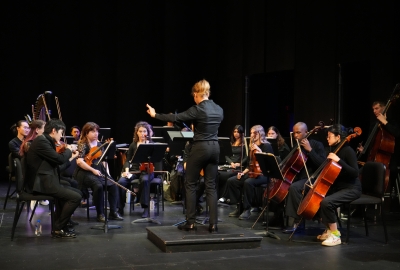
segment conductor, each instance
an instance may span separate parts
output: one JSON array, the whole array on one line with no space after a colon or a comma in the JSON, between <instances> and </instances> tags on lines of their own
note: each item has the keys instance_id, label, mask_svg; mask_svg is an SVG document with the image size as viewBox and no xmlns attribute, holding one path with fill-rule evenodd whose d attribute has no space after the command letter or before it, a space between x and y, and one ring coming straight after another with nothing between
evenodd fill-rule
<instances>
[{"instance_id":1,"label":"conductor","mask_svg":"<svg viewBox=\"0 0 400 270\"><path fill-rule=\"evenodd\" d=\"M210 86L209 82L203 79L195 84L192 88L192 95L196 104L184 112L176 114L158 114L150 105L146 104L148 109L147 112L151 117L164 121L173 122L182 121L192 121L194 125L193 145L189 154L187 162L185 183L186 197L186 223L178 226L178 229L189 231L196 230L195 222L196 210L196 189L199 175L201 170L204 170L204 176L206 199L210 210L209 229L210 233L218 232L217 221L218 223L217 212L217 196L215 179L217 175L219 159L218 129L223 118L223 109L211 100L209 100L210 92Z\"/></svg>"}]
</instances>

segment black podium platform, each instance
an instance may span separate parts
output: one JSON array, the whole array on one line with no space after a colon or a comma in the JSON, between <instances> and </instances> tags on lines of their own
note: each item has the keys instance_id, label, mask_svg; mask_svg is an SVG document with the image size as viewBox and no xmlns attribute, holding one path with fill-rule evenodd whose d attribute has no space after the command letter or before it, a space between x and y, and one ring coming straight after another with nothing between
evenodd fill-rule
<instances>
[{"instance_id":1,"label":"black podium platform","mask_svg":"<svg viewBox=\"0 0 400 270\"><path fill-rule=\"evenodd\" d=\"M250 231L232 224L218 224L220 234L210 234L208 231L208 226L198 226L195 232L180 231L175 226L170 226L146 227L149 240L163 251L168 253L179 252L204 251L235 249L246 249L259 248L261 243L262 237L257 235Z\"/></svg>"}]
</instances>

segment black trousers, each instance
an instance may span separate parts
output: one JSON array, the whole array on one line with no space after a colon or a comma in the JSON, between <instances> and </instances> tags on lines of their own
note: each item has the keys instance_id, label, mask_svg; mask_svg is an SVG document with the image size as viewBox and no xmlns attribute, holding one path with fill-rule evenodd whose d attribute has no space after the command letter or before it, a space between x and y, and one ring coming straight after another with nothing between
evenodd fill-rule
<instances>
[{"instance_id":1,"label":"black trousers","mask_svg":"<svg viewBox=\"0 0 400 270\"><path fill-rule=\"evenodd\" d=\"M199 175L201 170L204 169L204 179L206 198L210 211L210 218L209 220L210 224L217 224L218 220L217 213L217 203L216 180L218 170L219 154L220 150L218 141L201 141L197 142L194 142L188 157L186 165L185 181L186 201L186 218L188 222L195 223L197 198L196 194Z\"/></svg>"},{"instance_id":2,"label":"black trousers","mask_svg":"<svg viewBox=\"0 0 400 270\"><path fill-rule=\"evenodd\" d=\"M337 208L344 203L350 202L360 197L361 195L361 185L359 181L354 185L340 185L332 186L324 199L320 202L320 208L317 215L322 218L322 222L326 225L329 223L333 223L337 222L336 211ZM307 179L302 179L295 182L290 186L289 191L287 198L285 213L287 216L295 218L295 220L300 220L301 216L297 215L297 210L300 204L303 197L303 191L304 185ZM304 193L306 195L309 190L306 186Z\"/></svg>"}]
</instances>

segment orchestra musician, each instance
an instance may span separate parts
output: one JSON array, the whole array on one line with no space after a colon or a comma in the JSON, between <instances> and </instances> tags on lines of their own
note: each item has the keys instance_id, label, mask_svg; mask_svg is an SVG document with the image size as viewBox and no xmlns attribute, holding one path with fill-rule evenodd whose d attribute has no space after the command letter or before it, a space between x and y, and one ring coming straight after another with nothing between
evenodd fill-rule
<instances>
[{"instance_id":1,"label":"orchestra musician","mask_svg":"<svg viewBox=\"0 0 400 270\"><path fill-rule=\"evenodd\" d=\"M385 102L380 101L376 101L372 103L372 110L376 118L378 123L380 123L382 128L392 135L395 139L394 152L391 156L388 168L390 170L389 181L390 182L389 191L392 190L392 187L395 186L395 182L398 174L398 169L397 169L400 164L399 156L400 154L400 127L398 122L394 119L385 113L384 113L386 106ZM364 148L362 145L359 145L357 149L358 152L363 152ZM375 125L376 122L372 123Z\"/></svg>"},{"instance_id":2,"label":"orchestra musician","mask_svg":"<svg viewBox=\"0 0 400 270\"><path fill-rule=\"evenodd\" d=\"M30 130L29 123L25 120L20 120L10 128L12 132L17 136L11 140L8 145L13 158L17 158L21 159L20 153L19 155L21 145L23 141L28 134Z\"/></svg>"},{"instance_id":3,"label":"orchestra musician","mask_svg":"<svg viewBox=\"0 0 400 270\"><path fill-rule=\"evenodd\" d=\"M254 125L250 131L251 141L249 149L249 164L246 169L229 178L227 182L227 188L230 195L231 203L237 205L235 210L228 215L231 217L235 217L239 216L239 219L242 220L250 218L251 214L250 210L252 202L255 196L255 187L259 186L268 182L267 176L262 175L261 171L257 168L258 164L255 158L255 153L274 153L271 144L266 139L264 128L260 125ZM243 194L243 207L244 211L240 214L240 205L239 205L242 192Z\"/></svg>"},{"instance_id":4,"label":"orchestra musician","mask_svg":"<svg viewBox=\"0 0 400 270\"><path fill-rule=\"evenodd\" d=\"M218 169L219 157L218 129L223 118L223 109L211 100L209 100L210 92L210 87L209 82L203 79L195 84L192 88L192 95L196 104L187 110L177 114L160 114L156 113L155 109L147 104L147 113L152 117L164 121L172 122L181 121L193 121L194 125L194 129L193 144L187 160L187 168L185 173L186 201L186 223L178 226L179 230L196 230L195 224L196 212L196 194L198 179L201 170L204 170L204 178L206 189L206 198L210 211L209 228L209 232L213 233L218 231L217 222L217 206L216 177Z\"/></svg>"},{"instance_id":5,"label":"orchestra musician","mask_svg":"<svg viewBox=\"0 0 400 270\"><path fill-rule=\"evenodd\" d=\"M52 236L58 238L73 238L77 236L68 230L67 224L71 216L80 203L81 199L81 195L73 190L64 187L60 184L59 173L59 166L67 162L69 158L78 156L78 153L74 147L70 145L66 146L65 151L59 154L56 150L55 142L59 142L66 128L64 123L61 120L55 119L46 123L43 134L35 138L32 142L28 152L25 153L26 163L26 169L25 180L27 184L27 189L34 193L45 194L57 198L58 203L56 207L56 215L54 223L54 230Z\"/></svg>"},{"instance_id":6,"label":"orchestra musician","mask_svg":"<svg viewBox=\"0 0 400 270\"><path fill-rule=\"evenodd\" d=\"M140 144L145 144L151 142L150 134L152 134L151 127L148 123L144 121L140 121L135 125L133 142L130 144L129 149L127 153L126 160L123 166L122 170L121 177L118 181L118 183L125 187L129 187L131 185L131 181L138 178L139 180L140 202L143 209L142 218L148 218L150 215L149 211L150 191L150 185L149 176L153 176L155 173L148 174L147 171L140 171L140 163L130 163L136 151ZM125 206L126 194L126 190L120 188L120 202L119 213L123 216L123 210ZM134 192L137 192L136 187Z\"/></svg>"},{"instance_id":7,"label":"orchestra musician","mask_svg":"<svg viewBox=\"0 0 400 270\"><path fill-rule=\"evenodd\" d=\"M248 159L247 152L245 147L244 134L244 128L240 125L236 125L233 129L232 133L230 137L231 141L232 152L232 156L225 156L226 162L230 166L231 170L223 171L219 171L218 178L219 193L223 196L218 200L223 203L230 203L230 196L228 192L227 185L227 180L231 177L236 175L238 171L241 171L243 167L247 166Z\"/></svg>"},{"instance_id":8,"label":"orchestra musician","mask_svg":"<svg viewBox=\"0 0 400 270\"><path fill-rule=\"evenodd\" d=\"M96 207L97 215L97 221L101 222L105 222L104 207L104 195L103 190L105 186L105 179L104 174L109 179L113 180L108 171L108 169L103 162L98 164L99 158L96 158L92 160L89 157L93 151L98 149L102 144L98 141L98 134L99 126L93 122L88 122L83 126L80 139L78 143L78 150L79 154L77 160L77 166L73 178L78 181L78 189L83 190L89 188L92 190L93 202ZM109 218L115 220L124 220L117 211L118 197L118 190L116 185L110 181L107 181L108 199L110 209ZM90 166L87 162L91 163Z\"/></svg>"},{"instance_id":9,"label":"orchestra musician","mask_svg":"<svg viewBox=\"0 0 400 270\"><path fill-rule=\"evenodd\" d=\"M328 127L327 139L329 147L329 152L327 159L332 160L340 165L341 169L339 174L320 204L319 215L322 220L322 223L326 225L326 229L322 234L317 236L318 240L323 241L321 245L328 246L335 246L341 244L340 233L337 227L337 219L336 210L341 204L350 202L360 197L361 195L361 183L358 177L359 173L357 157L353 149L346 143L336 154L334 153L336 149L343 140L346 140L347 135L347 131L341 124L336 124ZM292 204L286 207L296 208L289 211L297 211L298 206ZM289 196L292 195L291 192L300 190L290 189ZM307 188L303 193L307 195ZM291 216L296 218L298 216Z\"/></svg>"},{"instance_id":10,"label":"orchestra musician","mask_svg":"<svg viewBox=\"0 0 400 270\"><path fill-rule=\"evenodd\" d=\"M300 219L297 214L297 209L300 202L302 198L302 192L304 185L308 178L307 171L310 176L326 159L326 156L324 147L322 143L318 141L312 139L308 140L306 137L308 132L308 129L306 124L302 122L297 122L293 127L293 134L295 141L296 148L298 147L297 143L298 141L302 153L306 155L307 159L305 166L301 170L296 176L290 186L287 198L285 211L285 215L293 219L288 223L293 225L286 229L282 232L289 233L293 232L294 228L298 228Z\"/></svg>"},{"instance_id":11,"label":"orchestra musician","mask_svg":"<svg viewBox=\"0 0 400 270\"><path fill-rule=\"evenodd\" d=\"M277 139L278 148L279 152L279 156L281 160L284 160L287 155L289 154L290 150L289 146L286 144L284 139L281 135L278 129L274 126L270 126L267 130L267 137L270 138Z\"/></svg>"},{"instance_id":12,"label":"orchestra musician","mask_svg":"<svg viewBox=\"0 0 400 270\"><path fill-rule=\"evenodd\" d=\"M77 126L72 126L70 130L70 134L72 135L74 139L74 143L77 143L79 141L80 135L81 132L79 127Z\"/></svg>"}]
</instances>

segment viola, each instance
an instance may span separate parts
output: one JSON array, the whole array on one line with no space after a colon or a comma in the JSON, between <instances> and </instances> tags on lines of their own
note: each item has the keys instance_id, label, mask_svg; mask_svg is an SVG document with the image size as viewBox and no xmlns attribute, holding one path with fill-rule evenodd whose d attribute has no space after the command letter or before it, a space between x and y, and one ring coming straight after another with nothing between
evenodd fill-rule
<instances>
[{"instance_id":1,"label":"viola","mask_svg":"<svg viewBox=\"0 0 400 270\"><path fill-rule=\"evenodd\" d=\"M259 164L256 159L255 155L256 151L256 149L252 150L251 149L250 156L249 170L248 174L249 178L255 178L263 174L260 168ZM253 145L255 143L254 139L253 141Z\"/></svg>"},{"instance_id":2,"label":"viola","mask_svg":"<svg viewBox=\"0 0 400 270\"><path fill-rule=\"evenodd\" d=\"M340 172L342 167L337 163L331 159L327 159L313 175L311 178L316 179L314 183L306 195L301 202L297 211L297 214L307 219L312 219L319 209L321 201L324 199L332 184L334 183ZM334 153L336 154L343 146L347 142L356 137L361 135L362 131L359 127L354 128L354 133L348 136L343 140L339 144Z\"/></svg>"},{"instance_id":3,"label":"viola","mask_svg":"<svg viewBox=\"0 0 400 270\"><path fill-rule=\"evenodd\" d=\"M102 153L101 149L107 144L112 142L114 140L111 138L109 139L108 139L100 146L95 146L90 149L89 153L85 155L84 159L86 163L90 166L92 165L93 161L93 160L97 159L101 157Z\"/></svg>"},{"instance_id":4,"label":"viola","mask_svg":"<svg viewBox=\"0 0 400 270\"><path fill-rule=\"evenodd\" d=\"M272 178L270 182L269 194L267 194L268 189L265 189L264 198L269 198L277 203L279 203L283 201L287 195L290 187L293 181L299 172L303 169L308 158L302 151L299 144L297 148L293 148L291 152L287 156L279 165L284 179L278 179ZM308 133L305 138L307 138L312 134L324 128L324 122L320 121L318 126L317 126Z\"/></svg>"},{"instance_id":5,"label":"viola","mask_svg":"<svg viewBox=\"0 0 400 270\"><path fill-rule=\"evenodd\" d=\"M154 164L150 162L151 163L145 162L144 163L140 163L139 171L140 170L142 172L148 172L146 173L150 174L154 172Z\"/></svg>"},{"instance_id":6,"label":"viola","mask_svg":"<svg viewBox=\"0 0 400 270\"><path fill-rule=\"evenodd\" d=\"M64 142L60 141L61 142L58 142L55 144L56 148L56 152L59 153L64 153L66 149L66 144Z\"/></svg>"}]
</instances>

